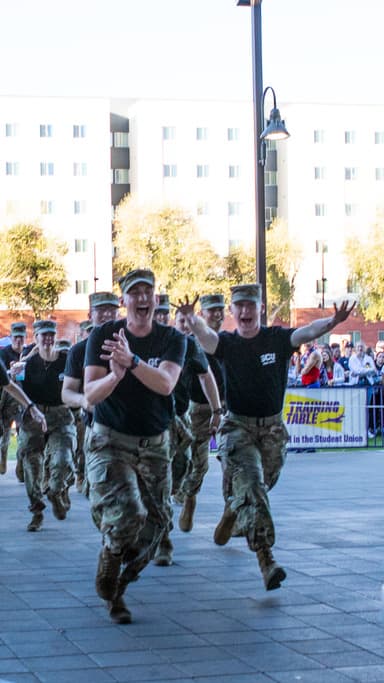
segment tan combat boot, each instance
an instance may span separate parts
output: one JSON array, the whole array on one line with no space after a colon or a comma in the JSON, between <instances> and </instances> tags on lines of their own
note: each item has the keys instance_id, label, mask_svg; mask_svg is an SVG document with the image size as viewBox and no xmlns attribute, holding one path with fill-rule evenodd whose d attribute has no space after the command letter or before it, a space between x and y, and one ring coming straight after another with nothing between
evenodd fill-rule
<instances>
[{"instance_id":1,"label":"tan combat boot","mask_svg":"<svg viewBox=\"0 0 384 683\"><path fill-rule=\"evenodd\" d=\"M196 505L196 496L186 496L184 501L183 508L180 514L179 521L179 528L184 532L188 532L192 530L193 526L193 517Z\"/></svg>"},{"instance_id":2,"label":"tan combat boot","mask_svg":"<svg viewBox=\"0 0 384 683\"><path fill-rule=\"evenodd\" d=\"M116 596L122 558L121 555L116 555L111 552L109 548L105 546L100 552L96 577L96 590L99 596L105 600L112 601Z\"/></svg>"},{"instance_id":3,"label":"tan combat boot","mask_svg":"<svg viewBox=\"0 0 384 683\"><path fill-rule=\"evenodd\" d=\"M31 532L35 532L39 530L42 524L43 520L43 513L40 511L36 512L34 512L31 522L29 523L27 527L27 531Z\"/></svg>"},{"instance_id":4,"label":"tan combat boot","mask_svg":"<svg viewBox=\"0 0 384 683\"><path fill-rule=\"evenodd\" d=\"M273 590L279 588L281 583L286 577L286 573L284 569L275 562L270 546L263 546L256 551L259 564L263 577L266 590Z\"/></svg>"},{"instance_id":5,"label":"tan combat boot","mask_svg":"<svg viewBox=\"0 0 384 683\"><path fill-rule=\"evenodd\" d=\"M219 545L224 545L228 542L232 535L236 522L237 517L237 513L231 509L230 504L226 504L222 517L217 526L214 533L214 542Z\"/></svg>"},{"instance_id":6,"label":"tan combat boot","mask_svg":"<svg viewBox=\"0 0 384 683\"><path fill-rule=\"evenodd\" d=\"M154 558L153 562L158 566L172 566L173 545L168 535L169 534L165 534L162 539L159 545Z\"/></svg>"},{"instance_id":7,"label":"tan combat boot","mask_svg":"<svg viewBox=\"0 0 384 683\"><path fill-rule=\"evenodd\" d=\"M67 510L66 506L64 502L60 493L53 493L52 491L48 491L47 496L52 505L52 511L55 517L60 520L64 520L66 518Z\"/></svg>"},{"instance_id":8,"label":"tan combat boot","mask_svg":"<svg viewBox=\"0 0 384 683\"><path fill-rule=\"evenodd\" d=\"M131 614L129 610L126 606L122 596L117 596L112 601L108 601L108 605L109 613L113 622L120 624L128 624L132 622L132 618Z\"/></svg>"}]
</instances>

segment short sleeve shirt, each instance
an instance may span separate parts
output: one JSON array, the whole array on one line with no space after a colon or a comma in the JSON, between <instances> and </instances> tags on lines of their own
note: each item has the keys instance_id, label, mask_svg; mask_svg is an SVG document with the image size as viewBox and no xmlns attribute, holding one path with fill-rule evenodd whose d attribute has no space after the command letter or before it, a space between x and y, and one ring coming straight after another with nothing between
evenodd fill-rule
<instances>
[{"instance_id":1,"label":"short sleeve shirt","mask_svg":"<svg viewBox=\"0 0 384 683\"><path fill-rule=\"evenodd\" d=\"M111 395L95 406L94 418L96 423L100 423L122 433L137 436L152 436L160 434L168 428L174 412L173 396L163 396L149 389L128 370ZM144 337L136 337L127 330L125 319L113 322L108 322L99 327L95 327L87 340L85 366L101 366L109 370L108 361L101 360L102 346L105 339L113 339L113 334L118 332L123 327L132 352L137 355L145 362L154 367L159 367L160 363L164 361L172 362L182 367L184 362L186 345L186 340L184 336L172 327L166 326L153 322L152 330L150 334Z\"/></svg>"},{"instance_id":2,"label":"short sleeve shirt","mask_svg":"<svg viewBox=\"0 0 384 683\"><path fill-rule=\"evenodd\" d=\"M67 357L64 373L64 375L71 378L81 380L81 391L82 391L84 372L85 351L86 349L87 339L84 339L72 346L68 352Z\"/></svg>"},{"instance_id":3,"label":"short sleeve shirt","mask_svg":"<svg viewBox=\"0 0 384 683\"><path fill-rule=\"evenodd\" d=\"M217 386L220 398L223 402L225 393L224 378L223 368L215 356L210 354L206 354L207 359L215 379ZM201 404L208 404L208 401L202 389L200 382L195 377L192 379L191 392L191 400L196 403Z\"/></svg>"},{"instance_id":4,"label":"short sleeve shirt","mask_svg":"<svg viewBox=\"0 0 384 683\"><path fill-rule=\"evenodd\" d=\"M0 359L4 364L7 369L9 369L12 361L19 361L20 355L19 353L13 350L12 345L7 345L7 346L1 349L0 352Z\"/></svg>"},{"instance_id":5,"label":"short sleeve shirt","mask_svg":"<svg viewBox=\"0 0 384 683\"><path fill-rule=\"evenodd\" d=\"M214 355L222 363L225 373L227 407L233 413L250 417L267 417L279 413L282 409L287 379L289 359L294 350L290 342L291 336L295 328L283 328L278 326L262 327L256 336L249 339L240 336L237 331L233 332L224 331L219 333L219 343Z\"/></svg>"},{"instance_id":6,"label":"short sleeve shirt","mask_svg":"<svg viewBox=\"0 0 384 683\"><path fill-rule=\"evenodd\" d=\"M56 360L49 362L43 360L38 352L26 361L25 370L25 377L21 383L23 389L32 402L49 406L55 406L62 405L61 393L64 376L64 371L67 353L60 351Z\"/></svg>"}]
</instances>

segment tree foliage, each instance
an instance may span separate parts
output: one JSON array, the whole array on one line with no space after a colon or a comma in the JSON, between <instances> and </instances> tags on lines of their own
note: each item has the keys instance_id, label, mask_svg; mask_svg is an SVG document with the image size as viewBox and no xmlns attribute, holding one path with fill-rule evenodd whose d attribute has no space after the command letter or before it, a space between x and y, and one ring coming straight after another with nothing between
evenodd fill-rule
<instances>
[{"instance_id":1,"label":"tree foliage","mask_svg":"<svg viewBox=\"0 0 384 683\"><path fill-rule=\"evenodd\" d=\"M67 252L66 245L44 235L42 228L36 225L20 223L0 232L0 299L12 310L17 310L26 306L31 307L36 318L40 318L55 308L60 294L64 291L68 284L62 258Z\"/></svg>"},{"instance_id":2,"label":"tree foliage","mask_svg":"<svg viewBox=\"0 0 384 683\"><path fill-rule=\"evenodd\" d=\"M268 292L267 305L267 315L270 325L278 317L284 321L289 321L290 311L290 307L295 291L295 281L302 256L301 251L297 244L296 240L289 236L286 224L282 221L276 219L266 233L267 275L267 288Z\"/></svg>"},{"instance_id":3,"label":"tree foliage","mask_svg":"<svg viewBox=\"0 0 384 683\"><path fill-rule=\"evenodd\" d=\"M372 226L365 239L358 239L356 235L347 240L345 252L349 269L351 275L350 280L359 298L359 308L366 321L384 320L384 270L383 266L384 240L384 222L381 218Z\"/></svg>"},{"instance_id":4,"label":"tree foliage","mask_svg":"<svg viewBox=\"0 0 384 683\"><path fill-rule=\"evenodd\" d=\"M114 259L114 276L115 280L129 270L140 267L152 268L156 276L157 289L168 293L171 300L177 301L186 294L192 295L198 292L214 292L219 288L223 278L223 267L221 261L208 241L202 240L193 219L181 208L166 206L156 207L140 206L131 198L124 198L117 209L114 226L115 232L114 242L116 255Z\"/></svg>"}]
</instances>

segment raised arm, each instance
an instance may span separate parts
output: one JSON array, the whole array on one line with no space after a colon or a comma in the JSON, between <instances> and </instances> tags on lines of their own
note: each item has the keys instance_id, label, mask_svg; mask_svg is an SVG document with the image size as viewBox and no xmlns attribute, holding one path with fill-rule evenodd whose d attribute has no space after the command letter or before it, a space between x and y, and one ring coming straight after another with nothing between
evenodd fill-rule
<instances>
[{"instance_id":1,"label":"raised arm","mask_svg":"<svg viewBox=\"0 0 384 683\"><path fill-rule=\"evenodd\" d=\"M199 341L204 351L210 354L213 354L218 346L219 338L216 332L209 327L201 316L197 316L195 312L195 306L198 299L197 295L191 304L187 295L183 303L180 299L178 307L176 306L177 310L181 312L187 318L190 329Z\"/></svg>"},{"instance_id":2,"label":"raised arm","mask_svg":"<svg viewBox=\"0 0 384 683\"><path fill-rule=\"evenodd\" d=\"M291 344L293 347L297 347L304 343L311 341L330 331L343 321L346 320L356 305L356 301L349 305L349 302L345 299L338 308L334 303L334 315L330 317L316 320L312 322L308 325L297 328L291 335Z\"/></svg>"}]
</instances>

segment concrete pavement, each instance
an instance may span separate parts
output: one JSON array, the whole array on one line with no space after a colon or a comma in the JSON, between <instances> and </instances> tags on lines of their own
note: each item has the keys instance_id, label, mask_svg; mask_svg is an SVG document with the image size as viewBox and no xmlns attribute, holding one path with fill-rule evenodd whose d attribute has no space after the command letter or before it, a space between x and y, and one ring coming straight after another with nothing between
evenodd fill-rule
<instances>
[{"instance_id":1,"label":"concrete pavement","mask_svg":"<svg viewBox=\"0 0 384 683\"><path fill-rule=\"evenodd\" d=\"M44 526L38 534L25 532L30 518L24 487L15 479L13 462L8 473L0 478L0 682L23 683L138 683L144 681L182 683L317 683L384 682L384 527L383 522L384 450L346 451L290 454L279 482L271 496L277 534L275 557L286 567L288 576L281 589L266 594L257 564L242 538L232 539L225 548L215 546L211 537L222 510L220 469L214 456L198 503L194 531L184 535L177 527L178 506L173 537L175 547L174 566L167 568L148 566L139 581L129 587L126 597L135 622L128 626L113 625L93 586L100 539L91 522L87 501L74 490L71 513L63 523L55 519L48 506Z\"/></svg>"}]
</instances>

